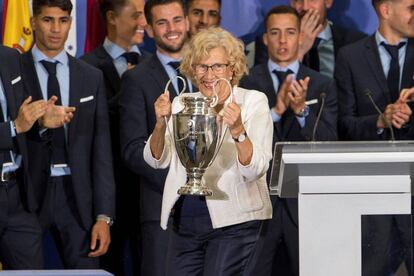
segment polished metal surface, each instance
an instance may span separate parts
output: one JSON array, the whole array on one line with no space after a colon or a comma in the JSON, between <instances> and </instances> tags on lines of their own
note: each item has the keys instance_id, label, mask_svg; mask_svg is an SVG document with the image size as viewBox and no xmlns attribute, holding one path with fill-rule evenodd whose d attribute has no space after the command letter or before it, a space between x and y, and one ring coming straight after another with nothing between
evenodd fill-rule
<instances>
[{"instance_id":1,"label":"polished metal surface","mask_svg":"<svg viewBox=\"0 0 414 276\"><path fill-rule=\"evenodd\" d=\"M173 132L176 151L182 164L186 169L188 179L187 183L178 190L178 194L185 195L212 196L212 190L207 187L202 178L205 171L213 161L220 147L222 134L222 122L215 109L214 98L199 96L187 96L181 95L180 100L184 107L182 111L172 116L173 120Z\"/></svg>"}]
</instances>

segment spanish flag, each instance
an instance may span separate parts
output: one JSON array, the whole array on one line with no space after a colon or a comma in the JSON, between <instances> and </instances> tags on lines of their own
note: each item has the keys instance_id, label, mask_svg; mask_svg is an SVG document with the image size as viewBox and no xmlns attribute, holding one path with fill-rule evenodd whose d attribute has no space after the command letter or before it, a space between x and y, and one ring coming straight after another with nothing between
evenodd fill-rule
<instances>
[{"instance_id":1,"label":"spanish flag","mask_svg":"<svg viewBox=\"0 0 414 276\"><path fill-rule=\"evenodd\" d=\"M3 45L10 47L15 48L22 52L28 51L31 47L33 43L33 32L30 23L30 11L29 0L3 0Z\"/></svg>"}]
</instances>

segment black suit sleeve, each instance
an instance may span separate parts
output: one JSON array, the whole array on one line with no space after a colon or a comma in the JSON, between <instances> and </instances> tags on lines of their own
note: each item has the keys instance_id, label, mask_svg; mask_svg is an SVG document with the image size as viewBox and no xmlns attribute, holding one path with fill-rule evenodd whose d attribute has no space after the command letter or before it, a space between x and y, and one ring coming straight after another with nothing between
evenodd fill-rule
<instances>
[{"instance_id":1,"label":"black suit sleeve","mask_svg":"<svg viewBox=\"0 0 414 276\"><path fill-rule=\"evenodd\" d=\"M351 68L350 59L347 55L346 48L339 51L336 64L335 73L335 78L337 82L338 88L339 116L339 131L341 138L348 140L375 140L384 139L385 132L379 136L377 126L378 114L366 115L358 115L357 104L357 96L355 90L353 79L353 72Z\"/></svg>"},{"instance_id":2,"label":"black suit sleeve","mask_svg":"<svg viewBox=\"0 0 414 276\"><path fill-rule=\"evenodd\" d=\"M315 140L322 141L328 141L337 140L337 90L336 86L335 81L331 80L332 81L327 82L319 89L326 94L325 101L320 120L316 131ZM308 140L312 139L314 127L316 122L317 117L321 107L321 97L318 100L319 103L318 108L313 109L312 105L309 115L306 117L305 126L301 130L302 136Z\"/></svg>"},{"instance_id":3,"label":"black suit sleeve","mask_svg":"<svg viewBox=\"0 0 414 276\"><path fill-rule=\"evenodd\" d=\"M159 93L155 93L153 87L147 87L145 84L149 79L139 79L133 70L125 73L122 78L119 106L120 104L120 124L121 154L125 163L132 171L146 179L145 183L152 183L150 188L162 194L164 183L159 182L161 170L156 170L150 167L145 161L143 157L143 153L145 145L152 131L155 124L155 113L153 105Z\"/></svg>"},{"instance_id":4,"label":"black suit sleeve","mask_svg":"<svg viewBox=\"0 0 414 276\"><path fill-rule=\"evenodd\" d=\"M94 207L95 215L104 214L113 217L115 214L115 186L114 182L112 158L111 147L111 142L109 130L109 124L107 104L102 73L99 71L99 77L97 81L98 85L97 98L97 105L95 117L95 123L93 149L93 175L94 197Z\"/></svg>"},{"instance_id":5,"label":"black suit sleeve","mask_svg":"<svg viewBox=\"0 0 414 276\"><path fill-rule=\"evenodd\" d=\"M11 122L3 122L1 123L0 124L0 150L11 150L13 146L13 139L11 134L10 123Z\"/></svg>"}]
</instances>

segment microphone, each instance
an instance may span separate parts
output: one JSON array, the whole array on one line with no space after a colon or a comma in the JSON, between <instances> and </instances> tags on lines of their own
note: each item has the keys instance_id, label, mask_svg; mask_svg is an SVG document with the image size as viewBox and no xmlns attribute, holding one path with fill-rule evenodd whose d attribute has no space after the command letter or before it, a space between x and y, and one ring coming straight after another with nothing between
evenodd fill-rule
<instances>
[{"instance_id":1,"label":"microphone","mask_svg":"<svg viewBox=\"0 0 414 276\"><path fill-rule=\"evenodd\" d=\"M391 141L395 141L395 137L394 130L391 124L387 121L386 120L384 115L376 104L372 97L372 93L371 92L368 88L364 90L365 94L370 100L370 101L383 121L384 123L385 121L386 127L390 130L391 140Z\"/></svg>"},{"instance_id":2,"label":"microphone","mask_svg":"<svg viewBox=\"0 0 414 276\"><path fill-rule=\"evenodd\" d=\"M316 137L316 131L318 127L324 107L325 103L326 93L322 92L319 97L321 101L321 105L315 122L312 134L312 140L310 141L314 142Z\"/></svg>"}]
</instances>

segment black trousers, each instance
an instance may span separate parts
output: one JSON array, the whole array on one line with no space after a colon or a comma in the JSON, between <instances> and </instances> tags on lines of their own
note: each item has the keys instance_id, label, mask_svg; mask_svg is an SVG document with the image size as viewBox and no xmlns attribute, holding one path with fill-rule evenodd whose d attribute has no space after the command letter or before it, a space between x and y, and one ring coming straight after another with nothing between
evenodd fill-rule
<instances>
[{"instance_id":1,"label":"black trousers","mask_svg":"<svg viewBox=\"0 0 414 276\"><path fill-rule=\"evenodd\" d=\"M29 269L43 269L42 241L42 232L36 215L27 212L22 205L19 188L19 184L17 180L0 183L0 257L5 269L16 269L20 270Z\"/></svg>"},{"instance_id":2,"label":"black trousers","mask_svg":"<svg viewBox=\"0 0 414 276\"><path fill-rule=\"evenodd\" d=\"M412 275L412 266L411 262L412 258L411 217L407 215L377 215L375 216L363 216L362 221L362 276L388 276L394 274L402 262L405 262L408 271L410 271L408 275Z\"/></svg>"},{"instance_id":3,"label":"black trousers","mask_svg":"<svg viewBox=\"0 0 414 276\"><path fill-rule=\"evenodd\" d=\"M87 257L90 250L90 229L86 230L81 226L80 219L76 206L72 188L71 176L62 176L60 177L50 177L48 183L47 191L45 196L39 218L43 232L49 231L51 232L65 267L69 269L95 269L99 268L99 258Z\"/></svg>"},{"instance_id":4,"label":"black trousers","mask_svg":"<svg viewBox=\"0 0 414 276\"><path fill-rule=\"evenodd\" d=\"M141 272L141 276L145 276L149 275L154 276L166 276L166 264L168 247L170 236L171 228L171 224L165 232L160 226L160 221L148 221L150 220L142 222L141 226L142 240Z\"/></svg>"},{"instance_id":5,"label":"black trousers","mask_svg":"<svg viewBox=\"0 0 414 276\"><path fill-rule=\"evenodd\" d=\"M176 276L190 276L203 275L207 276L242 275L248 275L245 270L250 259L259 235L261 221L251 221L231 226L213 229L209 215L202 217L182 217L175 221L171 235L167 259L167 275Z\"/></svg>"},{"instance_id":6,"label":"black trousers","mask_svg":"<svg viewBox=\"0 0 414 276\"><path fill-rule=\"evenodd\" d=\"M271 196L273 208L273 216L271 220L264 221L260 231L260 235L251 261L247 269L247 275L262 276L276 276L299 275L299 255L298 228L295 221L293 220L292 215L287 208L287 206L284 201L275 196Z\"/></svg>"}]
</instances>

